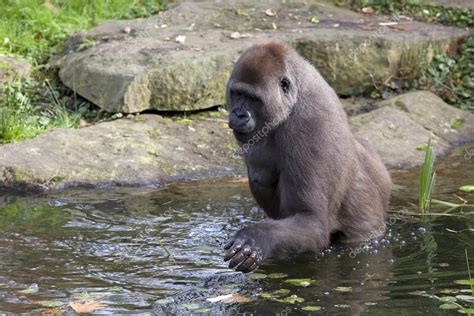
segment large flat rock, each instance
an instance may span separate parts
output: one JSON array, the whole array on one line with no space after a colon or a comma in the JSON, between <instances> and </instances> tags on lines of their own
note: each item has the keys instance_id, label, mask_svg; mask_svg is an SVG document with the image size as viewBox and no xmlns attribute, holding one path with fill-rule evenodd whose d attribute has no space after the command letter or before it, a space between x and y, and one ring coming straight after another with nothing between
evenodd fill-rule
<instances>
[{"instance_id":1,"label":"large flat rock","mask_svg":"<svg viewBox=\"0 0 474 316\"><path fill-rule=\"evenodd\" d=\"M132 119L122 119L76 130L70 129L58 129L47 132L33 139L20 143L0 146L0 187L22 190L34 190L57 189L74 186L127 186L160 185L172 181L207 177L245 175L245 170L241 157L235 155L236 144L227 123L226 114L197 114L188 119L173 120L156 115L142 115ZM350 123L356 136L369 142L380 154L386 165L393 170L418 166L423 162L424 151L419 149L419 145L425 145L432 130L437 157L444 155L450 147L461 142L474 143L474 115L464 112L447 110L446 105L430 92L414 92L396 97L384 103L376 110L351 117ZM417 113L436 113L436 119L429 123ZM444 127L461 118L455 129L446 132Z\"/></svg>"},{"instance_id":2,"label":"large flat rock","mask_svg":"<svg viewBox=\"0 0 474 316\"><path fill-rule=\"evenodd\" d=\"M231 133L223 118L202 118L194 120L190 126L187 120L178 122L155 115L145 115L132 119L124 119L102 123L82 129L58 129L49 131L33 139L17 144L9 144L0 147L0 186L23 190L59 189L74 186L129 186L160 185L172 181L233 174L240 165L240 157L232 156L234 144Z\"/></svg>"},{"instance_id":3,"label":"large flat rock","mask_svg":"<svg viewBox=\"0 0 474 316\"><path fill-rule=\"evenodd\" d=\"M296 0L284 4L280 1L232 1L182 2L151 18L126 21L110 21L70 39L64 54L55 59L53 63L59 66L61 81L79 94L109 112L138 112L149 109L166 110L191 110L207 108L223 103L225 86L234 62L244 49L255 43L270 41L288 42L316 66L340 95L350 95L362 92L396 74L402 69L421 70L428 64L436 53L444 52L460 37L466 34L465 30L450 27L403 20L395 27L384 24L390 20L389 16L366 15L336 7L327 2L311 0L301 1ZM184 43L175 40L184 37Z\"/></svg>"}]
</instances>

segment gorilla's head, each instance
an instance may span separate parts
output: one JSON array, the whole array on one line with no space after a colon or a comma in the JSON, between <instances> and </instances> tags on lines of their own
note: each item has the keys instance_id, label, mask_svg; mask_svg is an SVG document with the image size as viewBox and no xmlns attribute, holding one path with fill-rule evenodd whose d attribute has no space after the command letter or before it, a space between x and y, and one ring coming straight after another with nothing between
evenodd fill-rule
<instances>
[{"instance_id":1,"label":"gorilla's head","mask_svg":"<svg viewBox=\"0 0 474 316\"><path fill-rule=\"evenodd\" d=\"M288 117L297 100L297 84L293 75L292 66L287 55L292 54L292 50L284 45L276 43L269 43L261 45L255 45L246 50L237 61L227 86L227 105L230 112L229 119L229 124L237 138L243 138L265 127L269 132L275 128Z\"/></svg>"}]
</instances>

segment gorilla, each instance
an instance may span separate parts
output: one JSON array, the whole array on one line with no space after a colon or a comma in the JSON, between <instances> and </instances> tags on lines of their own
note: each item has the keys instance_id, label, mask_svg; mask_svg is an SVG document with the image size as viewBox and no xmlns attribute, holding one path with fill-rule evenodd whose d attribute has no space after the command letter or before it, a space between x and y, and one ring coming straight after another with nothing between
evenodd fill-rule
<instances>
[{"instance_id":1,"label":"gorilla","mask_svg":"<svg viewBox=\"0 0 474 316\"><path fill-rule=\"evenodd\" d=\"M391 187L390 176L379 156L369 145L355 138L347 122L347 117L335 92L312 65L293 49L283 44L272 42L253 46L244 51L236 63L226 88L226 101L229 111L229 126L233 131L246 164L251 192L258 204L265 212L267 218L256 224L239 230L225 248L225 261L229 261L229 267L245 273L253 271L267 258L284 258L305 252L319 252L329 246L333 237L338 235L338 240L351 244L362 242L380 237L384 232Z\"/></svg>"}]
</instances>

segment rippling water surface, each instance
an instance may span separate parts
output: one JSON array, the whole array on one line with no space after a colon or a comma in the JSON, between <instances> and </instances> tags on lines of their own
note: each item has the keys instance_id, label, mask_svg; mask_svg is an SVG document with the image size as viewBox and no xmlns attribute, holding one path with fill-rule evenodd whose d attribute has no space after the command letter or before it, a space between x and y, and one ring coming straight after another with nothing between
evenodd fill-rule
<instances>
[{"instance_id":1,"label":"rippling water surface","mask_svg":"<svg viewBox=\"0 0 474 316\"><path fill-rule=\"evenodd\" d=\"M392 198L390 226L385 238L378 242L352 249L334 247L319 256L306 255L287 261L270 261L261 267L253 277L231 272L222 261L222 246L228 237L240 227L263 217L250 194L246 183L232 180L204 181L173 184L160 190L144 189L71 190L39 196L15 196L4 193L0 196L0 312L22 313L41 312L47 304L60 305L49 311L70 311L69 301L99 301L106 306L95 313L213 313L217 312L267 314L309 313L303 309L319 309L322 313L383 315L450 314L471 306L469 289L465 253L467 248L474 269L474 208L470 207L450 212L451 216L428 216L423 219L416 215L417 191L416 171L393 174L397 186ZM474 157L467 159L464 154L469 146L457 150L437 164L438 175L436 198L459 202L457 195L474 205L474 194L458 192L459 185L474 184ZM251 302L209 303L206 298L238 293ZM307 287L288 284L287 279L311 279ZM450 300L452 307L447 310L438 307ZM435 207L434 212L442 212L447 207ZM23 292L32 285L30 293Z\"/></svg>"}]
</instances>

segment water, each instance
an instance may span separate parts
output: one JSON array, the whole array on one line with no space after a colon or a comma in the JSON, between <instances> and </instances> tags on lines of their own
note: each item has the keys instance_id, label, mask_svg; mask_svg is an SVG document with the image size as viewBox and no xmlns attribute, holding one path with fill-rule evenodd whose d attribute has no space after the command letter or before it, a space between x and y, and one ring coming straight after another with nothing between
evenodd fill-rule
<instances>
[{"instance_id":1,"label":"water","mask_svg":"<svg viewBox=\"0 0 474 316\"><path fill-rule=\"evenodd\" d=\"M192 311L200 313L307 314L302 308L320 308L323 313L347 315L385 315L454 314L462 307L471 307L469 286L454 282L468 278L464 251L467 247L474 269L474 207L453 211L457 216L430 217L424 220L410 214L416 211L417 171L395 173L394 178L397 187L393 194L389 231L384 239L375 244L363 245L356 249L333 247L319 256L306 255L287 261L270 261L261 267L254 279L228 270L222 259L222 247L228 237L241 226L262 218L263 214L256 206L245 183L229 179L174 184L160 190L143 189L71 190L39 196L15 196L4 194L0 197L0 311L12 313L39 313L47 308L40 304L63 304L48 311L71 311L68 302L78 300L99 301L106 306L95 313L132 313L169 312L186 314ZM474 193L463 193L456 190L460 185L474 184L474 157L466 159L463 154L473 146L458 149L437 164L438 178L436 198L460 202L453 194L458 195L474 204ZM254 301L244 303L209 303L205 298L237 293ZM309 278L315 282L306 287L287 284L286 279ZM456 300L453 310L444 310L439 307L446 300ZM39 288L30 294L20 292L35 283ZM293 295L304 302L277 302ZM439 212L447 208L435 206L435 211Z\"/></svg>"}]
</instances>

